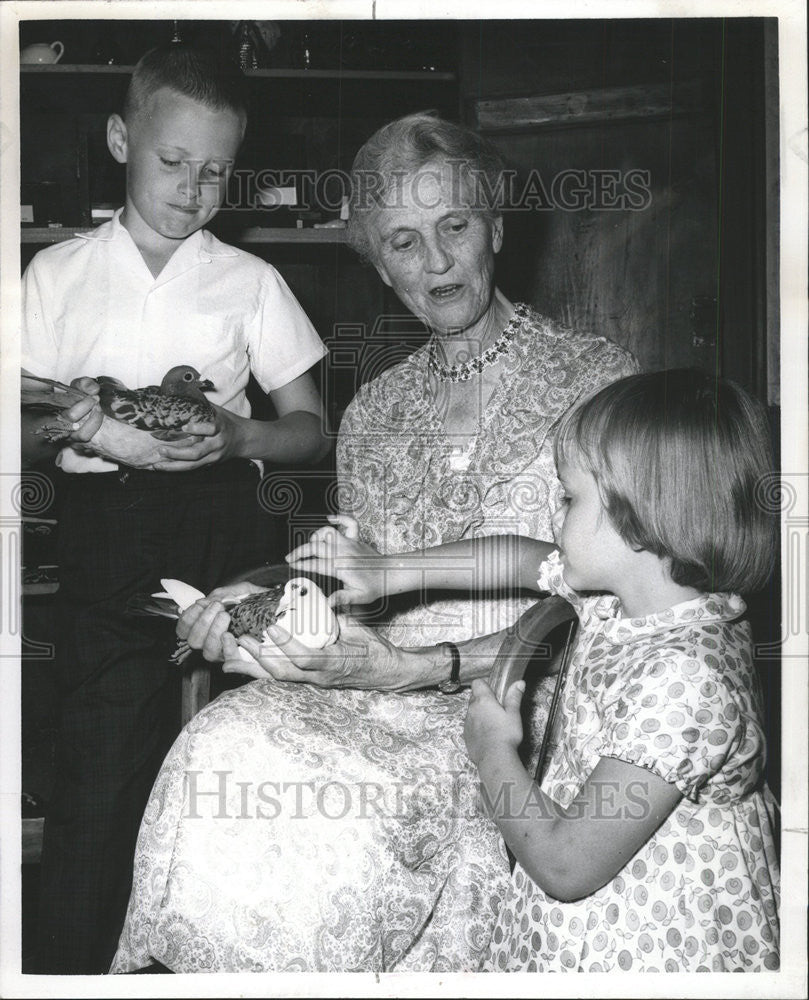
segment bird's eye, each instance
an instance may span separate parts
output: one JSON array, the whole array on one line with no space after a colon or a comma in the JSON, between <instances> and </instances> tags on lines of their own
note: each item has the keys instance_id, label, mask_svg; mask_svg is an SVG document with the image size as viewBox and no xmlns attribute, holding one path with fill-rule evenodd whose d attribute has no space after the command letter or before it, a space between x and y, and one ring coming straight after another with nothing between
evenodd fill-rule
<instances>
[{"instance_id":1,"label":"bird's eye","mask_svg":"<svg viewBox=\"0 0 809 1000\"><path fill-rule=\"evenodd\" d=\"M300 595L305 597L308 591L306 587L305 586L300 588Z\"/></svg>"},{"instance_id":2,"label":"bird's eye","mask_svg":"<svg viewBox=\"0 0 809 1000\"><path fill-rule=\"evenodd\" d=\"M190 372L186 372L183 377L183 380L187 382L193 381L194 377L192 373Z\"/></svg>"}]
</instances>

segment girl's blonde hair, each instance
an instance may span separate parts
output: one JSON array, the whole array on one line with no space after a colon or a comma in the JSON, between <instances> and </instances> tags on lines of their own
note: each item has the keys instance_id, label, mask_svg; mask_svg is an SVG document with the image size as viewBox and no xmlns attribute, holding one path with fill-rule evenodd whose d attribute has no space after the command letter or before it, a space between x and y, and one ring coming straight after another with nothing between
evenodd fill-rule
<instances>
[{"instance_id":1,"label":"girl's blonde hair","mask_svg":"<svg viewBox=\"0 0 809 1000\"><path fill-rule=\"evenodd\" d=\"M670 574L676 583L706 591L750 592L764 586L774 566L776 534L774 519L759 498L761 486L773 468L765 410L738 385L697 370L680 370L633 375L606 386L564 416L555 441L556 461L582 466L594 475L607 514L618 533L631 546L670 560Z\"/></svg>"}]
</instances>

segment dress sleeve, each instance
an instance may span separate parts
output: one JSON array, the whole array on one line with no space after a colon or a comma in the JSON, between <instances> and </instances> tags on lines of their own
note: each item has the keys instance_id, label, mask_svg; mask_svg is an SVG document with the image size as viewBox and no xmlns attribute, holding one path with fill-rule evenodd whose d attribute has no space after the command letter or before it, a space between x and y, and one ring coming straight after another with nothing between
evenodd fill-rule
<instances>
[{"instance_id":1,"label":"dress sleeve","mask_svg":"<svg viewBox=\"0 0 809 1000\"><path fill-rule=\"evenodd\" d=\"M599 338L593 340L591 348L580 357L580 387L581 391L578 402L591 395L608 384L630 375L640 372L640 365L630 352L611 341Z\"/></svg>"},{"instance_id":2,"label":"dress sleeve","mask_svg":"<svg viewBox=\"0 0 809 1000\"><path fill-rule=\"evenodd\" d=\"M251 370L264 391L269 392L287 384L307 371L328 352L304 311L280 274L268 263L262 274L262 285L259 305L247 328L247 342Z\"/></svg>"},{"instance_id":3,"label":"dress sleeve","mask_svg":"<svg viewBox=\"0 0 809 1000\"><path fill-rule=\"evenodd\" d=\"M591 748L595 757L612 757L647 768L674 785L690 800L699 801L706 786L713 785L712 797L717 803L745 790L741 785L757 782L764 758L763 749L755 726L729 687L721 681L721 672L679 650L668 649L657 658L646 659L627 675L627 682L619 696L607 705L600 737Z\"/></svg>"},{"instance_id":4,"label":"dress sleeve","mask_svg":"<svg viewBox=\"0 0 809 1000\"><path fill-rule=\"evenodd\" d=\"M47 378L56 378L57 372L58 346L53 325L48 293L49 284L40 255L36 255L27 267L22 279L22 320L21 343L21 367L31 374Z\"/></svg>"},{"instance_id":5,"label":"dress sleeve","mask_svg":"<svg viewBox=\"0 0 809 1000\"><path fill-rule=\"evenodd\" d=\"M554 549L539 566L537 583L540 590L563 598L571 604L579 612L583 609L584 602L580 594L568 586L563 577L564 567L559 551Z\"/></svg>"}]
</instances>

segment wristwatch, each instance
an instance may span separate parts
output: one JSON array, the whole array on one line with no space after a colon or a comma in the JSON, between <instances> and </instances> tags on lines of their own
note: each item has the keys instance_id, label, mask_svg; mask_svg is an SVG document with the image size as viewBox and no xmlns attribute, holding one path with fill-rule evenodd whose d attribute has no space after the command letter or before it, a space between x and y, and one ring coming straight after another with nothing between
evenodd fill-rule
<instances>
[{"instance_id":1,"label":"wristwatch","mask_svg":"<svg viewBox=\"0 0 809 1000\"><path fill-rule=\"evenodd\" d=\"M451 642L444 642L439 645L447 648L451 656L451 667L449 679L443 681L438 684L438 690L444 694L453 694L457 693L461 690L462 686L460 682L460 654L457 646Z\"/></svg>"}]
</instances>

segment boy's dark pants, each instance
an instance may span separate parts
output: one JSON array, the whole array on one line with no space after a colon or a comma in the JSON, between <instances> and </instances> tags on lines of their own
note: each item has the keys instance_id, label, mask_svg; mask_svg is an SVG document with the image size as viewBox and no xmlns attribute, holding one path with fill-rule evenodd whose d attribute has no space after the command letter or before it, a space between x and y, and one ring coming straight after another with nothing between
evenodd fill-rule
<instances>
[{"instance_id":1,"label":"boy's dark pants","mask_svg":"<svg viewBox=\"0 0 809 1000\"><path fill-rule=\"evenodd\" d=\"M175 642L173 622L125 616L126 600L135 592L156 592L161 577L179 578L206 592L240 572L278 558L273 519L257 505L258 469L248 462L237 460L186 473L141 472L70 475L61 476L59 625L56 666L61 698L61 723L53 794L46 817L42 862L39 925L40 952L37 972L54 973L106 973L116 948L131 887L135 842L142 814L158 770L180 727L179 681L182 668L167 661Z\"/></svg>"}]
</instances>

